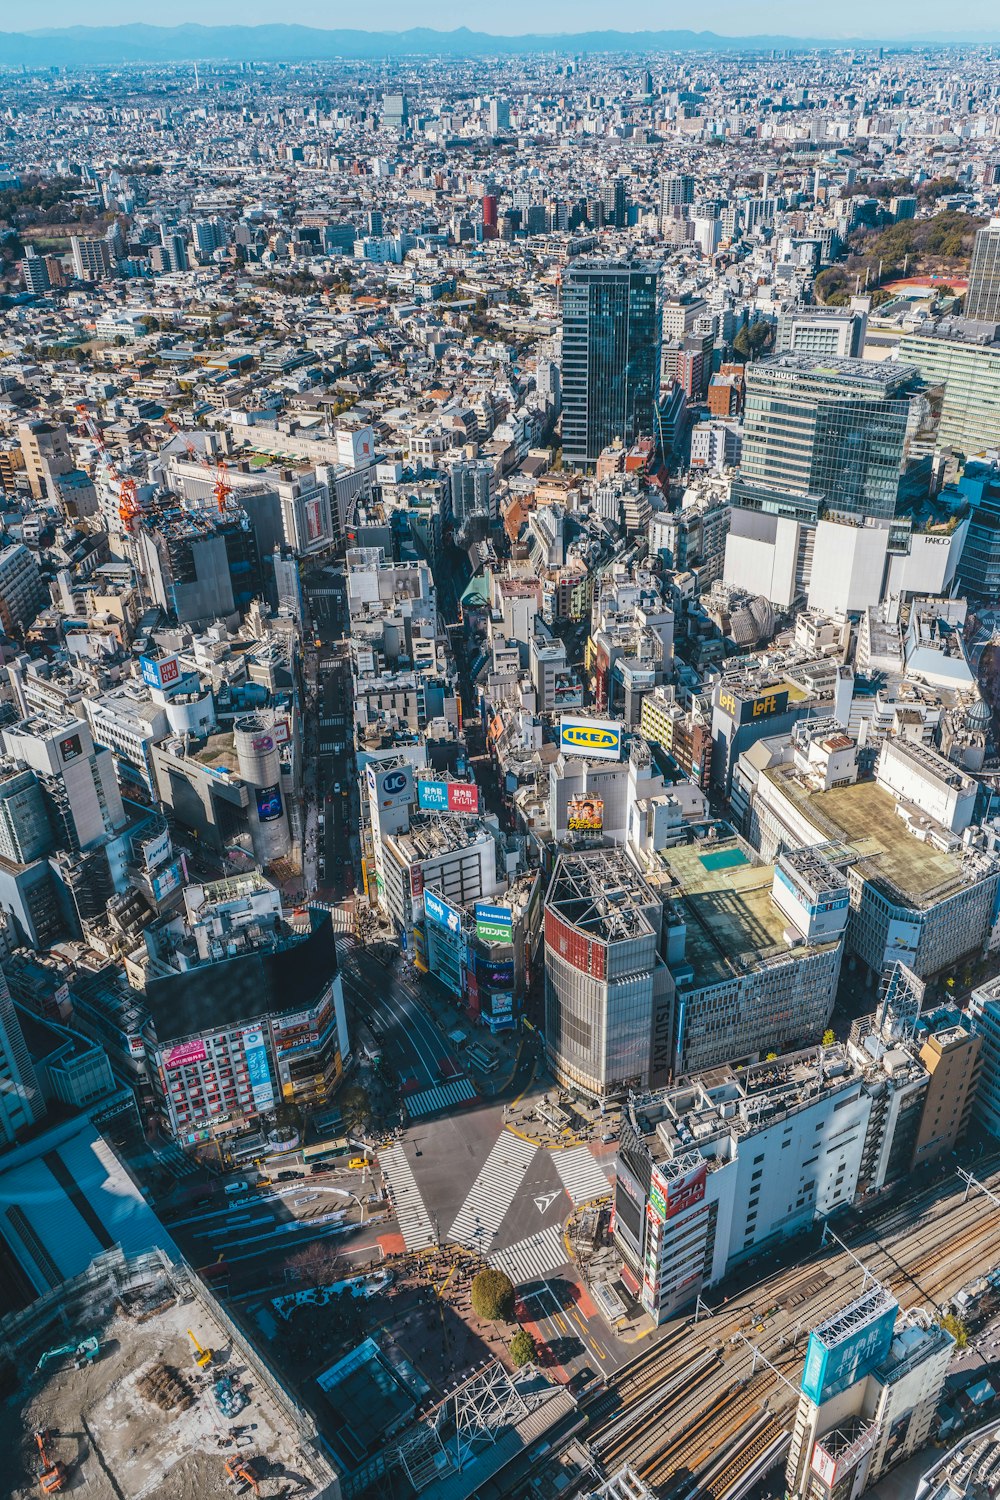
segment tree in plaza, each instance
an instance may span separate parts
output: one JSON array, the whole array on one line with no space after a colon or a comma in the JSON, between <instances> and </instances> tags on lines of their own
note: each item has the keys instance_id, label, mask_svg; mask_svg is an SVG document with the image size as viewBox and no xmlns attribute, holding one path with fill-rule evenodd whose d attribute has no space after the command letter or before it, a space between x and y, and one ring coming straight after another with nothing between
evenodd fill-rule
<instances>
[{"instance_id":1,"label":"tree in plaza","mask_svg":"<svg viewBox=\"0 0 1000 1500\"><path fill-rule=\"evenodd\" d=\"M514 1335L509 1347L509 1351L514 1367L518 1368L534 1360L536 1352L536 1347L534 1339L528 1331L522 1328Z\"/></svg>"},{"instance_id":2,"label":"tree in plaza","mask_svg":"<svg viewBox=\"0 0 1000 1500\"><path fill-rule=\"evenodd\" d=\"M473 1309L478 1316L489 1321L506 1320L512 1316L514 1304L514 1287L508 1276L496 1269L488 1267L480 1271L473 1280L471 1288L471 1300Z\"/></svg>"},{"instance_id":3,"label":"tree in plaza","mask_svg":"<svg viewBox=\"0 0 1000 1500\"><path fill-rule=\"evenodd\" d=\"M359 1085L347 1085L341 1092L337 1101L341 1110L344 1127L348 1132L359 1132L364 1128L370 1113L370 1105L368 1095L365 1089Z\"/></svg>"},{"instance_id":4,"label":"tree in plaza","mask_svg":"<svg viewBox=\"0 0 1000 1500\"><path fill-rule=\"evenodd\" d=\"M346 1267L338 1247L330 1240L318 1239L308 1243L288 1258L285 1263L286 1269L292 1273L293 1278L306 1284L319 1286L336 1280Z\"/></svg>"}]
</instances>

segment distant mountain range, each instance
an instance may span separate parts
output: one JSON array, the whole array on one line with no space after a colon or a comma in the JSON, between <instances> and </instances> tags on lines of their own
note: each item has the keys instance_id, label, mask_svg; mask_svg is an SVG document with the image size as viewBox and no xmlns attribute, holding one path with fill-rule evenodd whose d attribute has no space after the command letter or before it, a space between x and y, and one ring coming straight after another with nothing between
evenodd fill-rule
<instances>
[{"instance_id":1,"label":"distant mountain range","mask_svg":"<svg viewBox=\"0 0 1000 1500\"><path fill-rule=\"evenodd\" d=\"M463 58L546 53L564 55L587 53L646 54L675 51L709 51L734 54L781 49L810 50L878 45L871 39L813 39L765 35L734 37L684 30L624 32L612 30L553 35L495 36L462 28L448 32L417 28L397 33L339 29L331 30L284 24L217 26L186 25L167 27L132 24L119 26L66 28L0 33L0 67L97 67L136 63L162 63L198 61L234 61L291 62L423 56ZM994 34L937 35L923 39L930 44L978 44L1000 41L1000 29ZM896 41L883 45L902 47L920 43Z\"/></svg>"}]
</instances>

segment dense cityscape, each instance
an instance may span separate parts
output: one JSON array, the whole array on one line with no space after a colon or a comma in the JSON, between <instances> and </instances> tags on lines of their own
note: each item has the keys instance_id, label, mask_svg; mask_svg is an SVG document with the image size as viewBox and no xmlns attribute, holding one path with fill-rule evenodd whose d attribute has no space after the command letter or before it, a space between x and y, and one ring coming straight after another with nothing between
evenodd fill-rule
<instances>
[{"instance_id":1,"label":"dense cityscape","mask_svg":"<svg viewBox=\"0 0 1000 1500\"><path fill-rule=\"evenodd\" d=\"M4 1496L83 1491L93 1500L552 1500L983 1500L1000 1486L1000 61L995 47L861 44L662 50L455 46L296 60L141 53L67 62L55 32L21 38L53 62L0 60L0 1431Z\"/></svg>"}]
</instances>

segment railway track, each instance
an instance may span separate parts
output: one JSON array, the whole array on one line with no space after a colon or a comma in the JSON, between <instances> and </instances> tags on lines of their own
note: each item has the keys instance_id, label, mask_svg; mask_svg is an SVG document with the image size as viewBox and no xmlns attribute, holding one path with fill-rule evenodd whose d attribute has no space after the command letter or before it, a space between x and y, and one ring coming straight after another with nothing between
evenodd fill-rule
<instances>
[{"instance_id":1,"label":"railway track","mask_svg":"<svg viewBox=\"0 0 1000 1500\"><path fill-rule=\"evenodd\" d=\"M796 1386L809 1331L845 1304L854 1285L851 1259L833 1242L810 1265L770 1273L698 1324L689 1319L623 1369L608 1390L588 1402L588 1439L600 1463L609 1472L627 1461L664 1500L736 1500L772 1465L788 1442L787 1421L795 1396L767 1365L753 1371L753 1355L738 1335L746 1336ZM904 1205L895 1205L865 1220L846 1241L852 1254L896 1295L902 1307L938 1307L986 1264L1000 1260L1000 1213L982 1197L943 1205L943 1183L939 1178ZM978 1163L978 1176L989 1185L1000 1184L999 1154ZM772 1409L759 1409L765 1395Z\"/></svg>"}]
</instances>

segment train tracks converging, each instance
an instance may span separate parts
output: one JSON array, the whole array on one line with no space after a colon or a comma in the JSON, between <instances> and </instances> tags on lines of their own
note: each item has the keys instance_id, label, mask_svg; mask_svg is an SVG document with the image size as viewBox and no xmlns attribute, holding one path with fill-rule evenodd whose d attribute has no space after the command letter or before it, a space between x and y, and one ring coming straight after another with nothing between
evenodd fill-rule
<instances>
[{"instance_id":1,"label":"train tracks converging","mask_svg":"<svg viewBox=\"0 0 1000 1500\"><path fill-rule=\"evenodd\" d=\"M773 1466L783 1460L788 1444L808 1332L856 1296L864 1268L895 1295L903 1309L922 1307L935 1314L968 1280L1000 1261L1000 1212L983 1196L943 1202L945 1183L940 1179L913 1196L905 1206L893 1205L858 1224L846 1252L832 1243L812 1264L775 1272L698 1322L689 1319L618 1372L607 1389L586 1400L587 1439L597 1463L609 1474L625 1464L662 1500L738 1500ZM978 1165L982 1180L1000 1177L999 1155Z\"/></svg>"}]
</instances>

